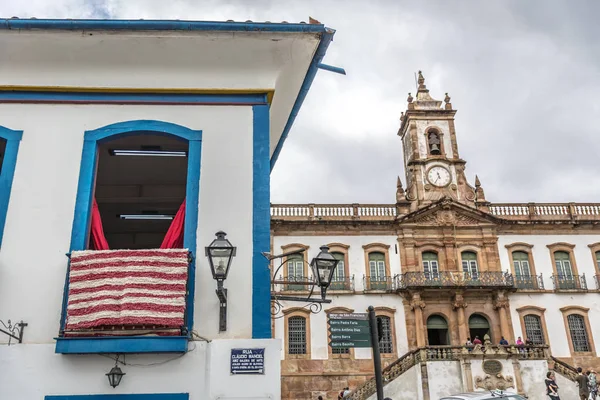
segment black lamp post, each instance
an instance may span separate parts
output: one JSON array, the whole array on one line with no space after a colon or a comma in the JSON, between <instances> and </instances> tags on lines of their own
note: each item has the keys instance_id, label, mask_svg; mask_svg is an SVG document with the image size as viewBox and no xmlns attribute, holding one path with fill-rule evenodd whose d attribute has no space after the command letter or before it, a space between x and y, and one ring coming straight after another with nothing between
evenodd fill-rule
<instances>
[{"instance_id":1,"label":"black lamp post","mask_svg":"<svg viewBox=\"0 0 600 400\"><path fill-rule=\"evenodd\" d=\"M227 289L223 288L223 282L227 277L232 260L236 253L236 248L226 238L226 233L222 231L216 232L216 238L210 245L205 248L205 252L208 259L213 277L217 282L217 286L216 293L219 299L220 305L220 312L219 333L227 330Z\"/></svg>"},{"instance_id":2,"label":"black lamp post","mask_svg":"<svg viewBox=\"0 0 600 400\"><path fill-rule=\"evenodd\" d=\"M109 384L114 388L119 385L121 381L123 376L125 375L120 368L116 365L106 375L108 378Z\"/></svg>"},{"instance_id":3,"label":"black lamp post","mask_svg":"<svg viewBox=\"0 0 600 400\"><path fill-rule=\"evenodd\" d=\"M321 296L324 301L326 295L326 291L330 284L333 277L334 271L340 260L335 259L331 253L329 253L329 246L321 246L319 254L311 260L311 267L313 271L313 274L316 278L317 284L321 289Z\"/></svg>"}]
</instances>

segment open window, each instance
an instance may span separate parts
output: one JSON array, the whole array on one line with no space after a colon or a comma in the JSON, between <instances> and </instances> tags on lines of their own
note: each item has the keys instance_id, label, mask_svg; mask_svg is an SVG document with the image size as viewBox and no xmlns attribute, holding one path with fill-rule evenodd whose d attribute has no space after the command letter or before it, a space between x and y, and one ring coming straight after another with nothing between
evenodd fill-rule
<instances>
[{"instance_id":1,"label":"open window","mask_svg":"<svg viewBox=\"0 0 600 400\"><path fill-rule=\"evenodd\" d=\"M110 249L159 249L175 217L185 198L187 177L188 142L168 136L154 134L150 135L128 136L105 142L98 146L98 165L96 177L95 194L106 240Z\"/></svg>"},{"instance_id":2,"label":"open window","mask_svg":"<svg viewBox=\"0 0 600 400\"><path fill-rule=\"evenodd\" d=\"M56 349L56 353L107 353L184 352L187 348L187 335L193 328L194 268L190 268L196 256L201 145L201 132L166 122L141 120L118 123L85 133L72 233L70 258L61 319L61 329ZM165 246L165 239L176 238Z\"/></svg>"}]
</instances>

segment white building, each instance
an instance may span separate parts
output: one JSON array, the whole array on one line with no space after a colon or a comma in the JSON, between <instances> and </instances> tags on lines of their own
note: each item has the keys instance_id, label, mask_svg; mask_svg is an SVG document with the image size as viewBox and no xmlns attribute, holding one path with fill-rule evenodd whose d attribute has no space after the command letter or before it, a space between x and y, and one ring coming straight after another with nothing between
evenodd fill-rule
<instances>
[{"instance_id":1,"label":"white building","mask_svg":"<svg viewBox=\"0 0 600 400\"><path fill-rule=\"evenodd\" d=\"M419 86L415 99L409 94L407 111L402 114L399 134L404 150L406 192L399 177L394 204L354 204L322 205L271 205L272 252L277 255L305 248L304 259L298 254L286 259L276 278L274 295L307 295L312 277L307 264L325 244L341 262L328 295L332 302L324 306L324 312L312 313L310 309L280 300L274 316L275 337L282 339L282 390L284 399L308 399L324 393L330 398L347 386L356 391L352 399L363 399L373 394L371 348L332 349L329 343L328 314L334 312L365 313L371 304L385 327L380 349L384 365L393 365L383 372L392 382L386 388L394 399L434 399L457 392L483 388L495 374L483 371L483 358L502 360L506 380L489 384L508 387L534 398L545 398L543 382L548 365L569 377L574 366L600 368L595 343L600 343L600 203L547 204L543 203L497 204L488 202L478 178L472 187L465 177L465 160L459 157L455 112L447 94L444 102L432 99L420 73ZM477 336L498 345L503 337L513 346L519 338L533 344L525 351L496 349L500 355L475 351L464 353L460 347Z\"/></svg>"},{"instance_id":2,"label":"white building","mask_svg":"<svg viewBox=\"0 0 600 400\"><path fill-rule=\"evenodd\" d=\"M174 21L144 21L8 19L0 22L0 167L0 320L26 321L22 343L0 346L0 383L3 399L81 399L80 395L113 394L115 399L279 399L281 341L271 337L269 262L260 254L269 250L269 175L334 33L315 20L308 24ZM220 230L237 249L225 287L227 291L226 330L220 329L220 303L204 249ZM236 374L231 364L233 349L264 349L264 366L254 375ZM111 389L106 375L116 364L126 374L118 386ZM154 249L146 252L97 251L108 249ZM188 265L187 252L164 250L184 246L192 255ZM175 258L167 269L161 263L173 254ZM170 243L163 242L167 231L173 234ZM10 337L1 334L0 341L7 344Z\"/></svg>"}]
</instances>

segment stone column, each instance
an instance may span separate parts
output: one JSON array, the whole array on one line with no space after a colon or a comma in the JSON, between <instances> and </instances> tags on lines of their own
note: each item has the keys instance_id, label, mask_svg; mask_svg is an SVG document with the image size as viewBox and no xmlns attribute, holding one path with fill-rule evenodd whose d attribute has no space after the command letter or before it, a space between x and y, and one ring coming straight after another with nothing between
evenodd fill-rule
<instances>
[{"instance_id":1,"label":"stone column","mask_svg":"<svg viewBox=\"0 0 600 400\"><path fill-rule=\"evenodd\" d=\"M453 308L456 310L457 316L458 329L460 345L464 346L469 336L469 331L468 326L465 315L465 309L467 305L462 292L456 292L454 299Z\"/></svg>"},{"instance_id":2,"label":"stone column","mask_svg":"<svg viewBox=\"0 0 600 400\"><path fill-rule=\"evenodd\" d=\"M494 308L498 310L499 317L500 321L501 334L506 340L511 341L512 339L511 330L508 321L507 309L509 308L509 303L503 291L497 293L497 297L494 304Z\"/></svg>"},{"instance_id":3,"label":"stone column","mask_svg":"<svg viewBox=\"0 0 600 400\"><path fill-rule=\"evenodd\" d=\"M420 293L417 292L412 294L412 299L410 305L415 314L415 327L416 331L417 347L422 347L426 345L426 340L425 335L426 333L423 320L423 314L422 310L425 308L426 304L421 298Z\"/></svg>"},{"instance_id":4,"label":"stone column","mask_svg":"<svg viewBox=\"0 0 600 400\"><path fill-rule=\"evenodd\" d=\"M473 384L473 379L471 367L471 362L468 358L464 358L461 362L462 369L464 382L466 382L466 391L471 393L474 389Z\"/></svg>"},{"instance_id":5,"label":"stone column","mask_svg":"<svg viewBox=\"0 0 600 400\"><path fill-rule=\"evenodd\" d=\"M513 358L512 362L515 380L517 392L522 395L524 394L522 378L520 368L520 364L518 360L514 355Z\"/></svg>"}]
</instances>

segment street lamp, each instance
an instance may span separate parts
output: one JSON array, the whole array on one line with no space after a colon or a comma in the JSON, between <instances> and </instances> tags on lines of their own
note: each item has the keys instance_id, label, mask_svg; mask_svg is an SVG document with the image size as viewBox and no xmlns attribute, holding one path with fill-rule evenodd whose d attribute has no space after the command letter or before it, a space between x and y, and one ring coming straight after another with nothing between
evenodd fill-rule
<instances>
[{"instance_id":1,"label":"street lamp","mask_svg":"<svg viewBox=\"0 0 600 400\"><path fill-rule=\"evenodd\" d=\"M223 282L227 277L232 260L236 253L236 248L226 238L226 233L222 231L216 232L216 238L210 245L205 248L205 254L208 258L213 277L217 282L217 286L216 293L219 299L220 305L220 312L219 333L227 330L227 289L223 288Z\"/></svg>"},{"instance_id":2,"label":"street lamp","mask_svg":"<svg viewBox=\"0 0 600 400\"><path fill-rule=\"evenodd\" d=\"M121 381L123 376L125 375L120 368L116 365L106 375L108 378L109 384L114 388L119 385Z\"/></svg>"},{"instance_id":3,"label":"street lamp","mask_svg":"<svg viewBox=\"0 0 600 400\"><path fill-rule=\"evenodd\" d=\"M330 284L336 267L339 262L329 251L329 246L321 246L319 254L311 260L311 266L313 273L317 280L317 284L321 289L321 296L324 301L326 295L326 291Z\"/></svg>"}]
</instances>

